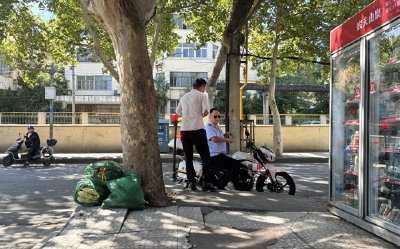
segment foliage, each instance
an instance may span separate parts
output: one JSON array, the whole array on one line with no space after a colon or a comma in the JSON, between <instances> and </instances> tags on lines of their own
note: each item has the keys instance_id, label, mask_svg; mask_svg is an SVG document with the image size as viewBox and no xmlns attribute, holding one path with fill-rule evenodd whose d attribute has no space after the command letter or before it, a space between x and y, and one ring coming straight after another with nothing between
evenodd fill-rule
<instances>
[{"instance_id":1,"label":"foliage","mask_svg":"<svg viewBox=\"0 0 400 249\"><path fill-rule=\"evenodd\" d=\"M5 112L49 112L49 101L45 99L45 87L50 85L50 78L49 74L43 72L39 73L28 71L23 76L18 78L18 84L19 88L16 93L9 89L4 91L0 100L0 111ZM63 66L58 64L55 68L57 71L54 76L54 86L58 95L65 95L69 85L65 79L65 72ZM62 107L62 103L55 101L52 109L56 112L67 111ZM18 101L16 105L16 100Z\"/></svg>"},{"instance_id":2,"label":"foliage","mask_svg":"<svg viewBox=\"0 0 400 249\"><path fill-rule=\"evenodd\" d=\"M170 86L168 82L166 81L165 77L158 77L154 79L154 86L155 84L157 102L159 113L165 113L165 108L167 104L168 100L168 98L167 93L170 88Z\"/></svg>"},{"instance_id":3,"label":"foliage","mask_svg":"<svg viewBox=\"0 0 400 249\"><path fill-rule=\"evenodd\" d=\"M301 59L308 60L314 60L324 62L329 62L330 54L329 48L330 40L330 31L358 12L372 2L372 0L333 0L329 1L317 0L306 1L284 0L270 0L262 6L250 24L251 30L250 32L251 40L249 47L253 54L265 57L272 57L272 53L274 38L278 27L279 45L279 57L291 56L301 58L300 61L285 59L278 60L277 71L278 77L286 73L295 71L299 64L306 65ZM253 65L257 68L259 75L263 77L263 83L269 83L270 79L271 61L252 57ZM321 75L326 81L329 77L329 67L322 67Z\"/></svg>"},{"instance_id":4,"label":"foliage","mask_svg":"<svg viewBox=\"0 0 400 249\"><path fill-rule=\"evenodd\" d=\"M262 114L263 112L263 104L262 95L258 93L253 95L248 91L244 90L243 93L244 98L243 99L243 114ZM221 114L225 114L225 90L218 90L214 95L214 108L217 108Z\"/></svg>"}]
</instances>

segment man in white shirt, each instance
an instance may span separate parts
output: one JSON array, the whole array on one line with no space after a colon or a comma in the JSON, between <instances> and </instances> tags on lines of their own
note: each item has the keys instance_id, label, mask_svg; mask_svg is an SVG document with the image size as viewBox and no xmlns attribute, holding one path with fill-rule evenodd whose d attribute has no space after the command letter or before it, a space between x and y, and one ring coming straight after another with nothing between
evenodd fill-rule
<instances>
[{"instance_id":1,"label":"man in white shirt","mask_svg":"<svg viewBox=\"0 0 400 249\"><path fill-rule=\"evenodd\" d=\"M182 97L176 110L177 115L182 116L181 135L182 143L186 158L186 170L191 190L197 190L195 177L196 175L193 165L193 145L195 145L197 151L200 155L202 160L204 179L202 190L205 191L216 191L217 188L211 183L212 177L210 166L210 155L203 118L208 115L209 111L208 99L205 93L207 83L204 79L198 78L193 85L193 89Z\"/></svg>"}]
</instances>

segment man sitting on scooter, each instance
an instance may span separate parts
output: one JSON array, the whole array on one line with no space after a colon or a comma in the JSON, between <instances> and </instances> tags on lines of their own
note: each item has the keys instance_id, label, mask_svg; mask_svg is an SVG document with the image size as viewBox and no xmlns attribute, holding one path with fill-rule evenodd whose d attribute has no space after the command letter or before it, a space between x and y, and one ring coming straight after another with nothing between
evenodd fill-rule
<instances>
[{"instance_id":1,"label":"man sitting on scooter","mask_svg":"<svg viewBox=\"0 0 400 249\"><path fill-rule=\"evenodd\" d=\"M206 128L207 138L210 151L210 160L212 168L219 170L224 169L231 170L230 178L228 183L225 187L226 190L235 190L234 184L238 179L240 170L243 166L241 163L232 158L227 155L226 143L233 143L233 134L229 132L224 134L219 126L220 119L221 117L220 112L215 108L210 109L210 121L207 123Z\"/></svg>"},{"instance_id":2,"label":"man sitting on scooter","mask_svg":"<svg viewBox=\"0 0 400 249\"><path fill-rule=\"evenodd\" d=\"M29 143L30 144L29 151L27 157L27 159L24 165L25 166L29 166L29 162L34 155L37 149L39 149L40 145L40 139L38 133L35 132L33 126L29 126L27 135L25 136L26 140L25 144Z\"/></svg>"}]
</instances>

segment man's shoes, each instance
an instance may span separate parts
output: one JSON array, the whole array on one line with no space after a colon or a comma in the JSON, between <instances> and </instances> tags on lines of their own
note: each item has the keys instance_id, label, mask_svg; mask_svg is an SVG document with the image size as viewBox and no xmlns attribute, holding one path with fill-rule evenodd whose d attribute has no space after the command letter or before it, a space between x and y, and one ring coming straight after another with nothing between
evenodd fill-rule
<instances>
[{"instance_id":1,"label":"man's shoes","mask_svg":"<svg viewBox=\"0 0 400 249\"><path fill-rule=\"evenodd\" d=\"M194 191L198 190L197 189L196 185L196 181L194 181L190 182L189 186L190 184L190 189Z\"/></svg>"},{"instance_id":2,"label":"man's shoes","mask_svg":"<svg viewBox=\"0 0 400 249\"><path fill-rule=\"evenodd\" d=\"M202 191L208 192L207 191L213 192L217 191L217 187L216 187L211 183L203 183Z\"/></svg>"},{"instance_id":3,"label":"man's shoes","mask_svg":"<svg viewBox=\"0 0 400 249\"><path fill-rule=\"evenodd\" d=\"M23 165L24 167L28 167L29 166L29 162L25 162Z\"/></svg>"},{"instance_id":4,"label":"man's shoes","mask_svg":"<svg viewBox=\"0 0 400 249\"><path fill-rule=\"evenodd\" d=\"M196 181L188 181L185 188L188 189L190 188L191 190L196 191L197 189L196 185Z\"/></svg>"},{"instance_id":5,"label":"man's shoes","mask_svg":"<svg viewBox=\"0 0 400 249\"><path fill-rule=\"evenodd\" d=\"M234 185L235 184L231 184L229 183L224 187L225 189L226 190L231 191L235 191L236 189Z\"/></svg>"}]
</instances>

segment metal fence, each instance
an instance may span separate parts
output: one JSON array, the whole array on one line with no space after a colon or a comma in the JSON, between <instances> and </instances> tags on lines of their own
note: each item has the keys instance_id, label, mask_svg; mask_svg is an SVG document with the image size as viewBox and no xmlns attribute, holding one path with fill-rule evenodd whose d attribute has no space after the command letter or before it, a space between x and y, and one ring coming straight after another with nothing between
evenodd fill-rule
<instances>
[{"instance_id":1,"label":"metal fence","mask_svg":"<svg viewBox=\"0 0 400 249\"><path fill-rule=\"evenodd\" d=\"M0 121L1 124L23 124L30 125L37 124L38 122L38 114L35 112L8 112L6 113L0 113L1 118Z\"/></svg>"},{"instance_id":2,"label":"metal fence","mask_svg":"<svg viewBox=\"0 0 400 249\"><path fill-rule=\"evenodd\" d=\"M53 114L53 124L82 124L82 114L80 113L59 112L58 112L54 113ZM50 113L46 113L46 124L50 124Z\"/></svg>"},{"instance_id":3,"label":"metal fence","mask_svg":"<svg viewBox=\"0 0 400 249\"><path fill-rule=\"evenodd\" d=\"M120 114L118 113L89 113L89 124L99 124L97 125L104 124L120 124Z\"/></svg>"},{"instance_id":4,"label":"metal fence","mask_svg":"<svg viewBox=\"0 0 400 249\"><path fill-rule=\"evenodd\" d=\"M81 113L61 112L53 112L53 124L91 124L96 125L111 124L120 125L120 113ZM0 124L24 124L28 125L43 124L49 124L50 118L50 113L23 112L4 112L0 114ZM281 125L306 125L329 124L329 115L321 114L280 114ZM247 119L255 119L255 125L273 125L273 115L257 114L249 114L242 118ZM225 115L221 114L220 124L225 126ZM159 116L160 120L165 118L165 114L160 114ZM39 118L40 114L42 118ZM170 121L172 116L171 114Z\"/></svg>"}]
</instances>

